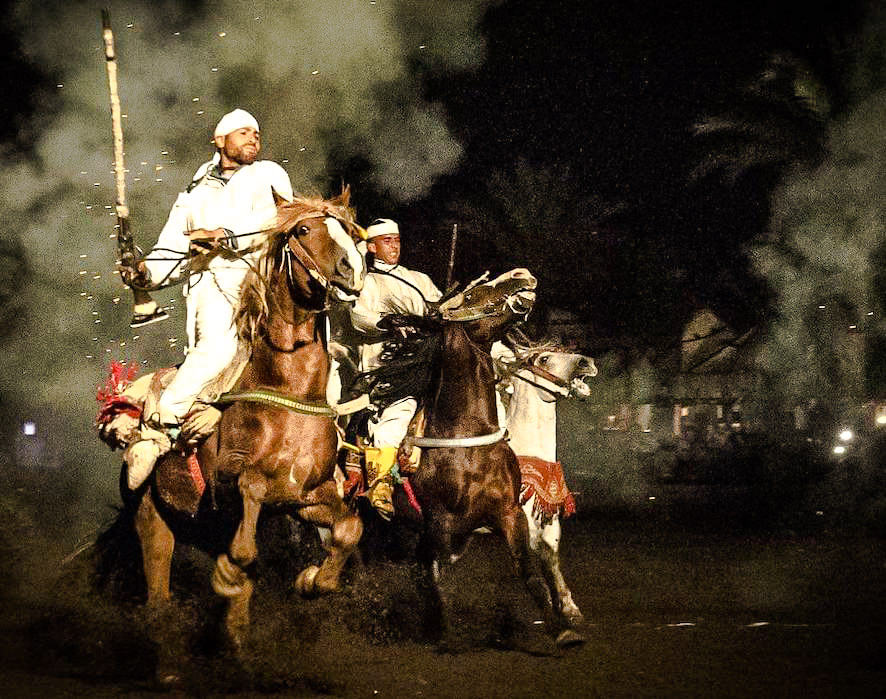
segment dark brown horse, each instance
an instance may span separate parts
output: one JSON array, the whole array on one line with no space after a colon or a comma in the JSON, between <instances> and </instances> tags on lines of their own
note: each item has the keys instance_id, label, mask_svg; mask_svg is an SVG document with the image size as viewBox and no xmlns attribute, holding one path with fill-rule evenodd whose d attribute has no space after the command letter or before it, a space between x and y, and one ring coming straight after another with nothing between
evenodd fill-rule
<instances>
[{"instance_id":1,"label":"dark brown horse","mask_svg":"<svg viewBox=\"0 0 886 699\"><path fill-rule=\"evenodd\" d=\"M536 281L527 270L517 269L491 282L473 287L441 305L442 345L439 365L432 379L432 389L425 406L426 416L424 436L414 442L423 449L419 467L411 482L422 509L424 528L419 550L433 583L442 633L447 633L446 606L439 584L447 566L463 552L471 536L482 527L503 536L517 571L544 615L548 629L562 646L577 638L566 626L552 603L551 595L530 546L527 521L518 501L521 479L518 461L499 428L495 392L496 377L490 348L516 322L524 319L533 306Z\"/></svg>"},{"instance_id":2,"label":"dark brown horse","mask_svg":"<svg viewBox=\"0 0 886 699\"><path fill-rule=\"evenodd\" d=\"M326 403L326 387L329 370L324 309L329 295L335 291L353 296L362 286L364 266L353 239L363 233L354 221L345 195L332 201L298 199L278 205L278 232L269 236L265 251L244 282L238 321L241 339L251 345L251 357L232 392L233 401L224 411L216 432L200 445L197 457L206 471L214 475L218 490L233 490L242 500L242 516L227 550L218 555L212 578L213 589L228 600L225 627L236 648L243 642L249 619L249 603L253 587L246 569L257 557L256 526L263 503L278 505L306 521L331 531L327 557L320 566L311 566L299 573L295 588L305 597L337 589L342 568L361 538L362 525L358 517L346 507L337 492L334 477L338 440L332 411ZM169 599L170 566L177 534L183 519L158 498L155 478L136 494L135 526L141 543L149 607L163 607ZM155 471L183 467L183 457L171 452ZM203 502L196 520L208 509Z\"/></svg>"}]
</instances>

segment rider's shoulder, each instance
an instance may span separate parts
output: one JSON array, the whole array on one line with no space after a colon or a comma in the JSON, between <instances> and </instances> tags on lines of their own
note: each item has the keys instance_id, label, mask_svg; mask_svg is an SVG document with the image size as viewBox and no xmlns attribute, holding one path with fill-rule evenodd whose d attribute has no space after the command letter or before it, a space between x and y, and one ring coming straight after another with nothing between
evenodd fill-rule
<instances>
[{"instance_id":1,"label":"rider's shoulder","mask_svg":"<svg viewBox=\"0 0 886 699\"><path fill-rule=\"evenodd\" d=\"M194 174L191 179L193 184L195 183L203 178L210 170L214 166L215 162L211 160L204 163L198 168Z\"/></svg>"}]
</instances>

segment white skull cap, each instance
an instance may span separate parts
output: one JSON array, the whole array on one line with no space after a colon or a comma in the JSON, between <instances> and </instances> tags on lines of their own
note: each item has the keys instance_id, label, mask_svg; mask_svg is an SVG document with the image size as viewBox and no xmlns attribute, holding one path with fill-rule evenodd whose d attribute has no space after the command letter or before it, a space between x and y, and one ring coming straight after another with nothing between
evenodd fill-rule
<instances>
[{"instance_id":1,"label":"white skull cap","mask_svg":"<svg viewBox=\"0 0 886 699\"><path fill-rule=\"evenodd\" d=\"M225 136L241 128L252 128L257 131L260 130L257 120L248 112L242 109L237 108L223 116L216 126L214 133L214 137Z\"/></svg>"},{"instance_id":2,"label":"white skull cap","mask_svg":"<svg viewBox=\"0 0 886 699\"><path fill-rule=\"evenodd\" d=\"M383 235L399 235L400 233L398 224L394 221L390 219L381 219L376 219L376 220L366 228L367 236L367 240Z\"/></svg>"}]
</instances>

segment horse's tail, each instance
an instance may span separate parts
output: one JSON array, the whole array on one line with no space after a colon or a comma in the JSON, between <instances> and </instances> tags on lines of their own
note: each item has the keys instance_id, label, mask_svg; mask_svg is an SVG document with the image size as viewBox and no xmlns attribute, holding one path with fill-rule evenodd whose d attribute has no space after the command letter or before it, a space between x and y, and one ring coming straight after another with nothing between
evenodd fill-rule
<instances>
[{"instance_id":1,"label":"horse's tail","mask_svg":"<svg viewBox=\"0 0 886 699\"><path fill-rule=\"evenodd\" d=\"M116 508L116 516L100 531L92 548L91 567L91 581L94 588L118 602L135 605L143 603L146 598L146 584L143 571L141 547L134 523L137 504L131 500Z\"/></svg>"}]
</instances>

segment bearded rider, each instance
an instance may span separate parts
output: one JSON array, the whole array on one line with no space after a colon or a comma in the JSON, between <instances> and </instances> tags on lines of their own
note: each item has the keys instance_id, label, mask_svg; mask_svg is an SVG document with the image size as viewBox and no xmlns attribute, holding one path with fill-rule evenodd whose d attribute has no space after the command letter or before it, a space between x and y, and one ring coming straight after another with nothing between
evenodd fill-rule
<instances>
[{"instance_id":1,"label":"bearded rider","mask_svg":"<svg viewBox=\"0 0 886 699\"><path fill-rule=\"evenodd\" d=\"M351 311L352 326L367 340L360 347L360 371L368 371L379 367L383 341L379 341L379 322L385 314L402 313L424 316L428 304L439 300L442 294L426 274L406 268L399 264L401 248L399 224L389 219L378 219L366 229L368 237L367 250L373 257L362 291ZM394 512L393 501L394 468L399 445L405 436L417 406L416 398L407 397L388 406L377 416L370 420L368 428L372 446L366 449L366 467L369 480L368 499L383 518L390 519Z\"/></svg>"},{"instance_id":2,"label":"bearded rider","mask_svg":"<svg viewBox=\"0 0 886 699\"><path fill-rule=\"evenodd\" d=\"M123 455L128 467L128 484L131 489L139 487L149 475L159 457L170 449L197 398L232 362L237 352L238 339L234 319L240 296L240 288L265 231L275 224L277 211L274 193L288 200L294 198L289 176L281 166L271 161L257 160L261 147L261 136L257 120L243 109L236 109L222 117L214 131L215 156L199 167L186 191L179 194L155 246L135 270L133 279L151 283L174 281L184 272L183 260L190 254L224 245L240 255L214 256L202 272L190 273L183 287L186 300L188 344L185 360L159 399L156 412L145 416L142 439L129 447Z\"/></svg>"}]
</instances>

